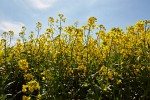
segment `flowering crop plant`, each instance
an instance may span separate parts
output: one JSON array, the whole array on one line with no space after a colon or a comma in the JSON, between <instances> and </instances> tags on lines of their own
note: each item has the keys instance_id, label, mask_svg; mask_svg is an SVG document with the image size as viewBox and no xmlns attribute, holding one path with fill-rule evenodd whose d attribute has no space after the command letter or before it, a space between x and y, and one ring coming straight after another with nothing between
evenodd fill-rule
<instances>
[{"instance_id":1,"label":"flowering crop plant","mask_svg":"<svg viewBox=\"0 0 150 100\"><path fill-rule=\"evenodd\" d=\"M48 17L48 27L43 34L41 33L42 25L41 21L36 23L36 32L31 32L29 36L26 36L26 28L27 27L23 26L21 32L17 35L21 36L17 40L14 45L10 45L13 39L14 33L12 30L5 32L1 34L0 47L0 99L3 100L72 100L139 100L150 100L150 20L139 21L134 25L126 27L126 33L120 28L112 28L108 33L102 24L98 25L96 23L98 18L92 17L88 18L87 24L80 27L77 22L74 25L64 26L64 23L66 23L66 19L63 14L58 14L58 19L54 19L53 17ZM91 35L95 32L95 36Z\"/></svg>"}]
</instances>

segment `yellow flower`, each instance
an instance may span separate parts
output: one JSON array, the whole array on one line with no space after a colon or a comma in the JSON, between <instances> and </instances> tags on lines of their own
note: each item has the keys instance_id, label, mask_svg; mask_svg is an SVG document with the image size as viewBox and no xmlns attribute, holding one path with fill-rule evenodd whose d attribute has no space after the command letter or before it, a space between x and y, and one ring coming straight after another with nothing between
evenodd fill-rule
<instances>
[{"instance_id":1,"label":"yellow flower","mask_svg":"<svg viewBox=\"0 0 150 100\"><path fill-rule=\"evenodd\" d=\"M45 80L45 77L42 77L42 80Z\"/></svg>"},{"instance_id":2,"label":"yellow flower","mask_svg":"<svg viewBox=\"0 0 150 100\"><path fill-rule=\"evenodd\" d=\"M26 28L25 26L22 26L22 32L25 32Z\"/></svg>"},{"instance_id":3,"label":"yellow flower","mask_svg":"<svg viewBox=\"0 0 150 100\"><path fill-rule=\"evenodd\" d=\"M13 36L14 35L14 31L10 30L9 33L10 36Z\"/></svg>"},{"instance_id":4,"label":"yellow flower","mask_svg":"<svg viewBox=\"0 0 150 100\"><path fill-rule=\"evenodd\" d=\"M29 85L28 88L31 93L34 91L34 87Z\"/></svg>"},{"instance_id":5,"label":"yellow flower","mask_svg":"<svg viewBox=\"0 0 150 100\"><path fill-rule=\"evenodd\" d=\"M34 34L34 32L32 30L29 36L31 38L33 38Z\"/></svg>"},{"instance_id":6,"label":"yellow flower","mask_svg":"<svg viewBox=\"0 0 150 100\"><path fill-rule=\"evenodd\" d=\"M86 66L82 65L79 65L78 68L79 71L84 71L85 73L86 69Z\"/></svg>"},{"instance_id":7,"label":"yellow flower","mask_svg":"<svg viewBox=\"0 0 150 100\"><path fill-rule=\"evenodd\" d=\"M117 84L123 83L122 82L122 80L120 78L117 82Z\"/></svg>"},{"instance_id":8,"label":"yellow flower","mask_svg":"<svg viewBox=\"0 0 150 100\"><path fill-rule=\"evenodd\" d=\"M73 69L71 68L67 68L68 74L71 75L73 74Z\"/></svg>"},{"instance_id":9,"label":"yellow flower","mask_svg":"<svg viewBox=\"0 0 150 100\"><path fill-rule=\"evenodd\" d=\"M26 92L27 91L27 87L29 86L26 85L22 85L22 92Z\"/></svg>"},{"instance_id":10,"label":"yellow flower","mask_svg":"<svg viewBox=\"0 0 150 100\"><path fill-rule=\"evenodd\" d=\"M50 28L46 29L46 31L50 33L54 33L54 29Z\"/></svg>"},{"instance_id":11,"label":"yellow flower","mask_svg":"<svg viewBox=\"0 0 150 100\"><path fill-rule=\"evenodd\" d=\"M108 75L109 79L112 79L113 75L114 74L110 71L109 70Z\"/></svg>"},{"instance_id":12,"label":"yellow flower","mask_svg":"<svg viewBox=\"0 0 150 100\"><path fill-rule=\"evenodd\" d=\"M25 32L21 32L20 31L19 36L21 36L25 34Z\"/></svg>"},{"instance_id":13,"label":"yellow flower","mask_svg":"<svg viewBox=\"0 0 150 100\"><path fill-rule=\"evenodd\" d=\"M40 88L39 83L34 80L30 81L27 83L29 91L32 93L34 90L39 90Z\"/></svg>"},{"instance_id":14,"label":"yellow flower","mask_svg":"<svg viewBox=\"0 0 150 100\"><path fill-rule=\"evenodd\" d=\"M21 59L23 60L19 60L18 63L20 69L24 71L26 71L28 68L28 61L27 63L26 59Z\"/></svg>"},{"instance_id":15,"label":"yellow flower","mask_svg":"<svg viewBox=\"0 0 150 100\"><path fill-rule=\"evenodd\" d=\"M48 20L48 21L50 24L54 23L54 18L53 17L49 17Z\"/></svg>"},{"instance_id":16,"label":"yellow flower","mask_svg":"<svg viewBox=\"0 0 150 100\"><path fill-rule=\"evenodd\" d=\"M103 87L105 88L102 90L107 91L107 87Z\"/></svg>"},{"instance_id":17,"label":"yellow flower","mask_svg":"<svg viewBox=\"0 0 150 100\"><path fill-rule=\"evenodd\" d=\"M31 98L31 97L23 95L22 100L30 100Z\"/></svg>"},{"instance_id":18,"label":"yellow flower","mask_svg":"<svg viewBox=\"0 0 150 100\"><path fill-rule=\"evenodd\" d=\"M94 28L96 26L95 22L97 22L97 18L93 17L90 17L88 20L88 25Z\"/></svg>"},{"instance_id":19,"label":"yellow flower","mask_svg":"<svg viewBox=\"0 0 150 100\"><path fill-rule=\"evenodd\" d=\"M137 22L134 27L135 27L135 31L139 32L144 31L144 26L145 28L144 24L145 25L144 21L141 21L141 20Z\"/></svg>"},{"instance_id":20,"label":"yellow flower","mask_svg":"<svg viewBox=\"0 0 150 100\"><path fill-rule=\"evenodd\" d=\"M41 22L37 22L36 25L36 27L42 27L42 23Z\"/></svg>"},{"instance_id":21,"label":"yellow flower","mask_svg":"<svg viewBox=\"0 0 150 100\"><path fill-rule=\"evenodd\" d=\"M63 18L62 20L65 24L66 19L67 18Z\"/></svg>"},{"instance_id":22,"label":"yellow flower","mask_svg":"<svg viewBox=\"0 0 150 100\"><path fill-rule=\"evenodd\" d=\"M62 20L62 18L64 15L59 13L58 15Z\"/></svg>"},{"instance_id":23,"label":"yellow flower","mask_svg":"<svg viewBox=\"0 0 150 100\"><path fill-rule=\"evenodd\" d=\"M39 99L37 100L41 100L41 96L42 97L39 93L37 97Z\"/></svg>"},{"instance_id":24,"label":"yellow flower","mask_svg":"<svg viewBox=\"0 0 150 100\"><path fill-rule=\"evenodd\" d=\"M6 39L1 39L1 42L4 43L6 42Z\"/></svg>"},{"instance_id":25,"label":"yellow flower","mask_svg":"<svg viewBox=\"0 0 150 100\"><path fill-rule=\"evenodd\" d=\"M24 79L27 80L31 80L34 76L30 73L29 73L25 75L24 74Z\"/></svg>"},{"instance_id":26,"label":"yellow flower","mask_svg":"<svg viewBox=\"0 0 150 100\"><path fill-rule=\"evenodd\" d=\"M106 74L107 70L107 67L103 66L102 66L99 71L99 74L104 74L102 75Z\"/></svg>"}]
</instances>

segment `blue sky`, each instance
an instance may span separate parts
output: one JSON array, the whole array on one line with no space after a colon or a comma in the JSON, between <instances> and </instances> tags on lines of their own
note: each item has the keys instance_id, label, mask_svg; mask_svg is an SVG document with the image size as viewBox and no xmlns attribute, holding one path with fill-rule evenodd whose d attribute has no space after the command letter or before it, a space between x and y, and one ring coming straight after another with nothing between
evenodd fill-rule
<instances>
[{"instance_id":1,"label":"blue sky","mask_svg":"<svg viewBox=\"0 0 150 100\"><path fill-rule=\"evenodd\" d=\"M106 28L108 32L112 27L120 27L124 29L127 26L135 24L138 20L149 20L150 18L150 8L149 3L150 5L150 0L0 0L0 33L10 30L14 30L15 34L17 35L20 30L21 32L21 26L25 25L27 28L27 34L31 31L35 31L35 25L38 21L42 23L44 27L43 28L43 32L47 26L48 28L47 23L48 17L53 16L51 17L57 18L58 13L62 13L67 19L66 25L68 25L72 24L77 20L78 20L80 25L82 25L86 24L87 20L90 16L95 16L98 20L97 24L103 24Z\"/></svg>"}]
</instances>

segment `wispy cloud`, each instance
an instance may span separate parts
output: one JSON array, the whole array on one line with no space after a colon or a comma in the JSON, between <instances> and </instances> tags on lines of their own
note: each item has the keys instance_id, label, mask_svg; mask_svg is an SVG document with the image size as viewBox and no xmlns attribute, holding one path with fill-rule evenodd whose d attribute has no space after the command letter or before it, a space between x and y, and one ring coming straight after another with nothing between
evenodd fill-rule
<instances>
[{"instance_id":1,"label":"wispy cloud","mask_svg":"<svg viewBox=\"0 0 150 100\"><path fill-rule=\"evenodd\" d=\"M24 24L20 22L4 21L1 21L0 26L0 31L5 32L10 31L8 30L13 30L15 34L17 34L21 31L21 27L25 25Z\"/></svg>"},{"instance_id":2,"label":"wispy cloud","mask_svg":"<svg viewBox=\"0 0 150 100\"><path fill-rule=\"evenodd\" d=\"M53 6L56 1L57 0L25 0L27 4L31 7L35 9L46 9Z\"/></svg>"}]
</instances>

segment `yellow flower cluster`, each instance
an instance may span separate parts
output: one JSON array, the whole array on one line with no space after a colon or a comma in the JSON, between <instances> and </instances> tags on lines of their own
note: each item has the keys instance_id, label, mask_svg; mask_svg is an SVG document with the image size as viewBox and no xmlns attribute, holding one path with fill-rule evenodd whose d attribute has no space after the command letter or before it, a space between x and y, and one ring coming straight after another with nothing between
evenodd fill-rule
<instances>
[{"instance_id":1,"label":"yellow flower cluster","mask_svg":"<svg viewBox=\"0 0 150 100\"><path fill-rule=\"evenodd\" d=\"M96 26L95 22L97 22L97 18L93 17L90 17L88 20L88 25L93 28Z\"/></svg>"},{"instance_id":2,"label":"yellow flower cluster","mask_svg":"<svg viewBox=\"0 0 150 100\"><path fill-rule=\"evenodd\" d=\"M71 91L75 88L71 85L77 83L81 85L86 81L92 80L93 82L86 82L93 85L94 82L104 91L106 92L112 93L111 89L111 85L118 86L126 83L123 83L131 79L132 78L139 79L138 82L143 82L141 77L149 78L150 66L150 26L150 21L138 21L135 25L126 27L126 33L120 28L113 28L107 32L105 28L102 24L96 26L97 18L93 17L89 17L87 24L80 27L79 26L77 21L75 24L76 25L64 26L66 19L63 14L58 14L59 18L55 20L53 17L49 17L48 22L49 26L46 30L42 35L40 32L42 26L42 22L37 22L36 25L37 37L35 37L36 33L31 32L28 39L25 38L26 28L25 26L22 27L22 31L19 33L21 38L17 40L14 46L10 46L8 43L8 38L10 38L10 35L13 36L14 32L10 30L9 32L3 33L3 36L0 42L0 64L7 72L7 69L14 69L18 66L22 73L24 77L26 83L22 85L22 92L30 92L31 94L36 90L40 90L40 84L43 84L42 90L43 94L45 93L51 92L46 86L52 87L57 85L63 89L68 89L73 88ZM23 96L23 100L29 100L31 97ZM56 93L54 88L51 94ZM14 74L18 74L18 70L16 70ZM40 92L38 97L41 98ZM94 36L93 33L97 33ZM48 92L44 91L47 89ZM98 81L97 84L95 81ZM59 95L62 93L58 93ZM92 79L85 79L90 78ZM59 82L57 81L62 80Z\"/></svg>"},{"instance_id":3,"label":"yellow flower cluster","mask_svg":"<svg viewBox=\"0 0 150 100\"><path fill-rule=\"evenodd\" d=\"M35 89L36 90L39 90L40 88L40 86L38 82L34 80L29 81L25 86L24 84L22 87L22 91L25 92L29 91L29 92L33 93Z\"/></svg>"},{"instance_id":4,"label":"yellow flower cluster","mask_svg":"<svg viewBox=\"0 0 150 100\"><path fill-rule=\"evenodd\" d=\"M24 75L24 79L27 80L29 80L33 79L34 75L33 77L32 73L28 73Z\"/></svg>"},{"instance_id":5,"label":"yellow flower cluster","mask_svg":"<svg viewBox=\"0 0 150 100\"><path fill-rule=\"evenodd\" d=\"M86 72L86 66L82 65L79 65L78 68L79 71L83 71Z\"/></svg>"},{"instance_id":6,"label":"yellow flower cluster","mask_svg":"<svg viewBox=\"0 0 150 100\"><path fill-rule=\"evenodd\" d=\"M24 71L27 71L28 67L29 69L28 63L26 59L22 59L18 61L19 68Z\"/></svg>"},{"instance_id":7,"label":"yellow flower cluster","mask_svg":"<svg viewBox=\"0 0 150 100\"><path fill-rule=\"evenodd\" d=\"M31 97L27 96L24 95L22 98L22 100L31 100Z\"/></svg>"},{"instance_id":8,"label":"yellow flower cluster","mask_svg":"<svg viewBox=\"0 0 150 100\"><path fill-rule=\"evenodd\" d=\"M50 70L46 70L41 73L42 77L42 80L50 80L54 78L52 76Z\"/></svg>"}]
</instances>

